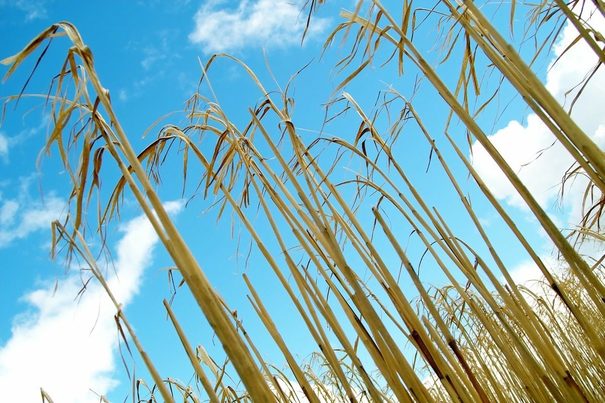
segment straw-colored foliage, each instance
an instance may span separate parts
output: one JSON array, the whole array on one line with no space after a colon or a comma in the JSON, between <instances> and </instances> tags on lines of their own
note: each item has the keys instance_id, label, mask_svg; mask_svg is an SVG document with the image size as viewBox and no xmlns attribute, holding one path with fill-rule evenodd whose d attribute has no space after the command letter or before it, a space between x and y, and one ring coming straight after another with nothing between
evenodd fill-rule
<instances>
[{"instance_id":1,"label":"straw-colored foliage","mask_svg":"<svg viewBox=\"0 0 605 403\"><path fill-rule=\"evenodd\" d=\"M73 185L69 218L55 225L54 245L64 245L84 259L114 301L121 333L136 346L149 370L154 387L137 380L137 390L148 399L170 401L416 401L511 402L532 401L599 402L605 394L605 288L601 260L589 261L578 250L582 242L603 242L600 224L605 186L605 156L546 89L531 68L568 21L581 32L575 43L587 42L601 64L605 59L603 35L588 25L586 11L605 14L603 1L544 2L530 6L501 2L499 14L506 11L511 24L495 27L475 1L445 0L432 3L404 1L385 6L377 0L368 0L341 14L342 21L326 41L326 53L332 43L345 44L350 51L337 66L345 75L326 111L326 127L343 118L355 130L335 136L327 130L311 135L298 129L289 90L269 91L243 62L226 55L213 56L204 66L198 92L187 102L186 125L166 125L141 153L133 150L95 71L92 54L74 26L66 22L51 25L15 56L4 60L10 74L36 50L60 35L73 43L48 98L53 127L46 146L57 148ZM184 331L167 301L166 311L195 373L195 385L184 385L157 371L106 284L86 241L93 216L101 233L118 214L119 204L128 189L149 219L192 295L224 348L226 362L214 359ZM253 245L294 305L299 324L316 344L311 358L300 363L250 278L244 275L251 305L287 363L286 369L266 361L238 317L215 290L161 204L156 187L164 161L182 158L183 178L198 183L196 194L214 201L218 217L229 211L248 232ZM584 202L586 216L575 233L564 233L558 228L494 146L479 123L500 90L500 85L511 87L550 130L576 163L566 180L578 174L590 179ZM363 107L346 89L370 66L378 68L396 67L395 74L421 78L440 95L449 109L442 134L430 133L412 101L392 88L381 93L374 108ZM560 255L561 272L547 266L468 160L468 147L473 140L481 144L508 178ZM485 199L545 278L541 288L516 285L499 253L506 247L483 225L466 194L465 186L472 186L476 195ZM236 125L216 100L210 84L214 65L220 57L239 65L257 87L260 100L255 106L240 105L248 111L248 122ZM442 206L423 195L428 187L408 172L402 151L411 135L420 140L432 158L431 172L449 182L449 189L441 190ZM442 47L443 64L460 68L453 84L416 44L419 33L429 24ZM89 211L88 203L96 190L103 200L100 177L108 154L121 170L121 179L99 211ZM503 37L519 17L527 20L524 35L536 39L532 56L522 58ZM441 212L444 205L458 205L461 217L476 234L474 244L467 243ZM487 71L499 85L483 95L483 74ZM422 253L421 264L407 246L409 233ZM309 18L322 1L307 3ZM433 287L423 279L429 275L442 279ZM355 168L343 173L341 164Z\"/></svg>"}]
</instances>

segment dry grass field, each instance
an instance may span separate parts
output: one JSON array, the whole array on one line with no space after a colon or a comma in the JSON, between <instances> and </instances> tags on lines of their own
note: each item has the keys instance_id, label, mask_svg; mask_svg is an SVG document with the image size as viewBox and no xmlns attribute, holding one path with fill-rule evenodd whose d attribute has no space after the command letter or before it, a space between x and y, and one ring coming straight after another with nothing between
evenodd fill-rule
<instances>
[{"instance_id":1,"label":"dry grass field","mask_svg":"<svg viewBox=\"0 0 605 403\"><path fill-rule=\"evenodd\" d=\"M528 38L536 31L533 55L519 54L507 39L507 30L487 17L479 3L468 0L441 0L425 10L423 2L360 0L352 11L342 11L340 23L326 39L325 53L338 44L348 50L337 67L344 73L336 90L330 120L347 119L358 130L337 136L302 134L291 113L294 103L287 89L271 92L243 62L225 54L211 57L204 66L199 91L189 99L186 125L165 125L142 151L134 149L95 70L92 53L74 25L64 22L52 25L14 56L3 60L9 75L27 58L38 57L51 38L72 43L47 100L53 118L47 148L57 149L71 180L70 213L66 221L53 223L53 246L84 260L115 304L117 323L129 344L137 349L151 376L149 401L454 402L601 402L605 395L605 286L602 261L581 254L582 243L600 244L605 238L601 225L605 182L605 154L552 95L534 71L532 60L543 56L564 24L573 24L580 34L572 46L588 45L601 65L605 59L603 33L590 26L589 13L605 15L605 5L601 0L540 2L532 5L501 2L503 20L525 19ZM168 301L163 305L190 361L199 388L177 382L155 366L105 280L88 241L104 231L84 231L94 218L101 229L115 219L124 194L134 198L153 226L203 316L222 345L229 365L219 364L183 330ZM249 301L290 368L280 369L269 361L244 328L242 321L217 292L199 264L205 257L194 255L163 206L156 184L165 160L181 161L185 177L200 175L198 194L216 199L215 212L232 215L251 237L254 246L296 308L292 314L315 342L313 358L301 363L273 319L260 286L244 275ZM491 141L480 115L496 97L480 92L486 71L494 77L490 80L509 86L550 131L575 162L563 182L585 177L583 218L572 231L560 229ZM442 133L431 133L427 123L435 117L423 115L414 107L419 98L405 96L392 88L380 95L376 107L370 110L345 90L374 65L387 65L403 76L414 74L441 97L449 110ZM475 169L468 150L475 141L493 159L557 251L560 268L549 267ZM461 239L438 205L423 195L425 187L409 175L402 158L400 133L413 130L432 156L431 168L448 180L447 201L459 206L460 216L478 236L472 242ZM232 122L208 87L217 58L228 58L251 78L262 100L255 105L240 105L250 113L246 124ZM483 222L465 192L469 182L537 267L544 279L537 288L515 283L501 254L506 248ZM448 78L416 45L426 18L438 23L444 63L459 67L456 75ZM401 227L414 234L434 275L444 279L438 286L427 283L407 249ZM98 208L89 202L92 194L101 190L99 175L110 159L120 169L121 179ZM358 165L359 171L346 176L337 167L344 158ZM323 1L310 0L304 9L311 20ZM53 401L43 390L43 400Z\"/></svg>"}]
</instances>

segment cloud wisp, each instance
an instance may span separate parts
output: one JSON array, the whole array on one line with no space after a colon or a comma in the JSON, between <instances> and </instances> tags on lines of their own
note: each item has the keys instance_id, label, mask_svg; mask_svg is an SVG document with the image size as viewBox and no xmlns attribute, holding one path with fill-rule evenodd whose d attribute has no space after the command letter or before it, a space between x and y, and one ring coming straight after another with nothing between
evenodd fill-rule
<instances>
[{"instance_id":1,"label":"cloud wisp","mask_svg":"<svg viewBox=\"0 0 605 403\"><path fill-rule=\"evenodd\" d=\"M306 23L306 16L300 1L280 0L258 0L254 1L242 0L235 9L228 9L221 7L225 2L218 0L213 0L204 3L194 16L195 28L189 35L189 39L192 43L200 45L203 52L207 54L219 52L231 52L253 47L285 47L300 44ZM328 19L317 17L312 20L307 33L309 39L324 31L328 25Z\"/></svg>"},{"instance_id":2,"label":"cloud wisp","mask_svg":"<svg viewBox=\"0 0 605 403\"><path fill-rule=\"evenodd\" d=\"M24 203L24 200L14 199L5 199L0 198L0 248L6 247L13 242L26 237L35 232L42 230L50 230L50 224L53 220L58 219L63 215L65 207L65 201L53 195L51 195L43 201L38 201L31 203Z\"/></svg>"},{"instance_id":3,"label":"cloud wisp","mask_svg":"<svg viewBox=\"0 0 605 403\"><path fill-rule=\"evenodd\" d=\"M27 22L47 18L46 0L0 0L0 6L8 6L17 9L25 14L25 19Z\"/></svg>"},{"instance_id":4,"label":"cloud wisp","mask_svg":"<svg viewBox=\"0 0 605 403\"><path fill-rule=\"evenodd\" d=\"M0 159L4 160L5 162L8 160L9 150L9 141L7 137L4 133L0 132Z\"/></svg>"},{"instance_id":5,"label":"cloud wisp","mask_svg":"<svg viewBox=\"0 0 605 403\"><path fill-rule=\"evenodd\" d=\"M98 402L100 397L116 386L118 382L112 376L116 366L115 357L118 339L114 318L115 310L106 294L96 282L89 283L85 292L76 299L82 284L79 275L72 275L62 282L56 291L52 285L37 289L22 298L31 308L14 319L10 338L0 349L0 401L40 401L40 386L56 401L67 402ZM143 215L124 224L120 230L123 234L116 247L115 271L108 279L109 285L119 302L126 306L138 292L144 270L152 263L152 251L158 240L152 226ZM166 206L169 212L176 213L181 207L181 203L170 203Z\"/></svg>"}]
</instances>

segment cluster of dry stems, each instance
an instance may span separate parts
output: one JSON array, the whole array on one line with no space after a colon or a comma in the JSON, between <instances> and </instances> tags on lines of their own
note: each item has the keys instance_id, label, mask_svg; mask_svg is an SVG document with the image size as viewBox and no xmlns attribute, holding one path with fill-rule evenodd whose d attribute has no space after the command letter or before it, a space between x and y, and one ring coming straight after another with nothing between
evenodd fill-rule
<instances>
[{"instance_id":1,"label":"cluster of dry stems","mask_svg":"<svg viewBox=\"0 0 605 403\"><path fill-rule=\"evenodd\" d=\"M480 91L475 60L482 56L512 86L577 163L574 172L590 178L586 214L578 236L583 242L604 240L599 223L605 184L605 155L544 87L531 68L495 28L474 1L441 0L428 10L406 0L387 8L377 0L359 1L355 11L342 13L343 21L327 39L346 38L352 50L338 65L353 70L337 89L342 90L383 52L389 53L402 74L404 63L411 64L440 95L450 111L444 135L435 140L412 103L392 89L385 94L383 107L371 115L346 91L334 102L356 118L359 129L350 136L317 136L311 141L297 129L287 89L275 95L269 92L246 65L231 57L251 76L263 100L250 110L247 124L237 127L213 98L197 93L189 100L186 126L166 125L142 152L135 153L113 110L109 96L96 74L92 54L73 25L65 22L52 25L12 58L5 59L10 75L32 52L52 38L65 34L73 44L55 82L55 94L48 97L54 126L46 147L57 147L72 181L71 215L64 223L54 223L55 245L66 241L72 251L83 257L114 302L117 321L126 330L148 368L155 384L149 389L151 401L290 401L509 402L534 401L599 402L605 394L605 289L601 261L587 262L571 239L558 228L487 137L468 101ZM129 189L150 221L203 314L221 342L238 384L199 346L194 348L167 301L165 307L203 391L161 376L146 353L104 279L83 236L89 199L97 188L104 154L109 153L123 175L104 209L97 212L100 229L114 218L124 190ZM317 346L311 362L298 362L249 277L243 276L253 308L288 364L286 371L267 363L240 321L216 291L161 204L153 183L168 153L182 157L185 171L203 172L200 183L203 195L219 197L218 212L231 211L247 232L295 307L296 314ZM568 270L560 277L546 265L470 163L463 145L447 128L456 119L470 138L483 146L518 192L556 248ZM404 123L406 129L420 134L451 186L450 198L457 200L482 241L476 247L459 238L438 209L425 200L394 150ZM545 277L543 293L515 284L498 251L501 247L478 217L459 181L468 175ZM601 0L589 2L556 0L532 6L531 23L544 29L572 23L600 61L605 61L603 34L591 28L583 8L605 15L605 6ZM435 14L447 29L449 57L457 51L461 59L458 85L452 90L413 41L419 13ZM412 231L433 265L431 269L446 279L447 287L427 287L401 239L400 222ZM345 178L337 167L344 158L363 168ZM385 129L378 123L391 110L397 110L395 122ZM78 163L72 165L68 154L77 144L80 151ZM211 58L204 68L204 83L213 64L219 56ZM510 4L511 22L518 11L514 1ZM267 230L258 231L254 220L261 220ZM314 0L307 5L311 13L318 5ZM393 269L393 255L401 272ZM404 293L402 284L415 289Z\"/></svg>"}]
</instances>

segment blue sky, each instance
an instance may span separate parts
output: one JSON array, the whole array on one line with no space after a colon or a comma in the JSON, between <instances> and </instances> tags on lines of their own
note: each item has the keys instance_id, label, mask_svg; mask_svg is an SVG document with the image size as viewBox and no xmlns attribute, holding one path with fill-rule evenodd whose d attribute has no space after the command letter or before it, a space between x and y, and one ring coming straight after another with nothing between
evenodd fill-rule
<instances>
[{"instance_id":1,"label":"blue sky","mask_svg":"<svg viewBox=\"0 0 605 403\"><path fill-rule=\"evenodd\" d=\"M292 74L311 62L293 84L296 122L311 139L322 126L324 105L346 75L333 67L348 49L336 42L321 58L322 41L339 20L337 5L325 5L314 19L304 45L300 43L305 15L296 3L284 1L163 1L101 2L0 0L0 58L12 55L49 24L63 19L74 23L93 52L96 68L104 86L110 90L114 108L137 151L158 131L142 136L159 116L167 116L162 122L185 123L181 111L200 80L200 65L214 52L230 52L250 65L269 89L283 88ZM49 260L50 221L64 216L69 187L55 150L50 157L39 157L48 131L48 114L39 98L23 98L17 106L9 102L0 130L0 401L37 401L40 385L60 402L99 401L91 389L113 401L121 401L131 393L119 353L113 310L103 292L93 284L78 298L83 277L76 264L67 270L62 259ZM269 360L280 366L283 362L254 318L240 277L243 270L250 274L301 360L312 350L289 317L291 310L257 255L245 266L247 242L239 226L233 233L229 217L218 223L209 203L196 199L186 205L181 198L180 164L167 164L159 193L217 289L240 314ZM164 375L191 382L191 373L171 327L167 323L160 299L170 297L167 269L172 265L131 197L126 196L120 220L108 235L114 262L106 271L140 338ZM479 118L494 142L560 226L567 228L579 218L582 183L575 183L559 201L557 185L571 161L559 147L549 147L553 138L506 87L500 103L513 102L507 110L490 109ZM262 97L239 66L227 60L219 60L209 73L220 104L236 122L245 122L248 107L253 107ZM432 169L426 174L429 151L425 143L411 138L401 149L402 159L422 194L456 224L458 212L444 190L448 186L432 160ZM543 257L550 259L551 248L517 196L480 146L473 144L474 166L527 232ZM579 46L550 69L551 56L537 64L538 73L555 96L565 104L565 92L582 79L593 62L587 49ZM391 87L410 97L416 76L413 67L400 78L392 67L381 68L378 61L346 88L363 106L373 106L377 91ZM469 180L464 185L485 224L502 244L502 253L516 278L523 282L535 277L535 269L513 244ZM605 142L605 119L600 101L605 90L605 76L598 72L573 112L580 125L602 146ZM180 290L174 305L188 333L212 352L218 352L220 347L187 292ZM68 45L65 38L56 38L25 92L46 94L49 81L59 69ZM443 128L447 109L425 82L414 103L435 137ZM18 94L32 67L35 57L0 87L0 97ZM325 132L338 135L357 130L357 125L342 120L327 127ZM574 37L573 28L566 27L553 50L557 56ZM141 377L148 378L137 356L130 358L122 345L126 362ZM440 58L429 38L416 41L429 52L432 62ZM449 64L440 69L449 83L455 82L454 69ZM116 174L109 169L104 185L112 186ZM237 250L235 239L242 235L242 249ZM343 174L357 168L343 163ZM463 219L456 230L465 233ZM486 92L495 84L485 80ZM499 120L492 117L502 110ZM506 23L500 16L494 21Z\"/></svg>"}]
</instances>

